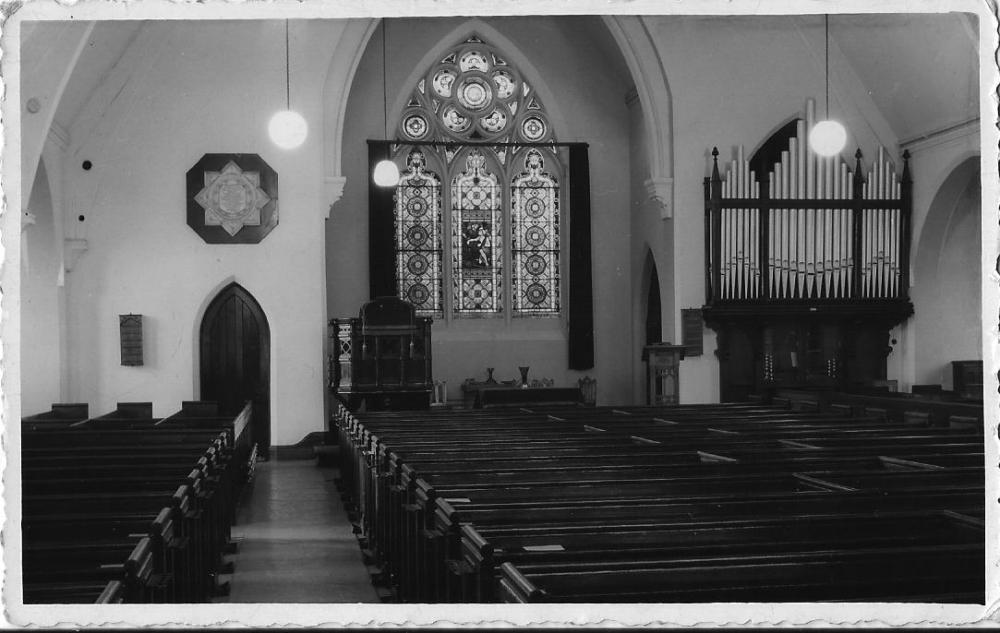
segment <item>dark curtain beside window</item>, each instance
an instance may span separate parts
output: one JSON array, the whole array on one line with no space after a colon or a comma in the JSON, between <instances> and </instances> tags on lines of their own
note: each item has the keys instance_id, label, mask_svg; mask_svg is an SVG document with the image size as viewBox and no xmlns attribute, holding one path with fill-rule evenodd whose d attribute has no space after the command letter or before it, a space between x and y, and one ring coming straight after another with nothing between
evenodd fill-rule
<instances>
[{"instance_id":1,"label":"dark curtain beside window","mask_svg":"<svg viewBox=\"0 0 1000 633\"><path fill-rule=\"evenodd\" d=\"M588 148L582 144L570 145L569 190L570 222L569 227L569 281L568 286L569 368L573 370L591 369L594 364L593 308L591 254L591 209Z\"/></svg>"},{"instance_id":2,"label":"dark curtain beside window","mask_svg":"<svg viewBox=\"0 0 1000 633\"><path fill-rule=\"evenodd\" d=\"M395 188L376 186L372 178L375 165L384 158L389 158L390 148L388 143L377 141L369 141L369 167L368 171L369 183L369 277L371 299L382 296L397 296L397 285L395 273L394 197Z\"/></svg>"}]
</instances>

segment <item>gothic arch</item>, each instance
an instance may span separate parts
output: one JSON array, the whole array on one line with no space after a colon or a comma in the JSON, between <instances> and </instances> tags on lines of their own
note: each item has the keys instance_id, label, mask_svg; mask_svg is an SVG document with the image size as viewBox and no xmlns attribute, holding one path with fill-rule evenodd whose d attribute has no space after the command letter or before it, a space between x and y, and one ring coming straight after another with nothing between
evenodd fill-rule
<instances>
[{"instance_id":1,"label":"gothic arch","mask_svg":"<svg viewBox=\"0 0 1000 633\"><path fill-rule=\"evenodd\" d=\"M602 20L616 43L630 71L642 106L648 144L650 172L646 185L651 198L657 199L669 216L673 197L672 99L664 69L654 42L642 18L637 16L602 16ZM379 19L349 19L331 56L324 89L324 143L326 199L331 206L340 198L345 184L342 149L345 115L356 73L362 58L379 24ZM388 120L398 119L414 82L435 57L465 37L476 33L504 51L540 94L546 106L554 131L566 133L566 120L558 102L542 75L509 39L481 19L473 18L456 27L417 62L394 96L389 97Z\"/></svg>"},{"instance_id":2,"label":"gothic arch","mask_svg":"<svg viewBox=\"0 0 1000 633\"><path fill-rule=\"evenodd\" d=\"M601 16L619 48L631 73L642 109L648 140L650 174L645 183L650 198L656 200L662 208L664 217L671 217L673 210L673 151L672 98L665 70L654 40L641 16Z\"/></svg>"},{"instance_id":3,"label":"gothic arch","mask_svg":"<svg viewBox=\"0 0 1000 633\"><path fill-rule=\"evenodd\" d=\"M462 23L440 39L436 46L427 51L423 57L416 62L402 84L402 89L389 98L388 121L393 122L398 120L409 96L417 82L430 66L447 51L472 36L476 36L502 51L538 94L545 105L548 118L558 140L562 140L559 135L560 130L564 133L567 128L566 120L559 108L558 100L549 87L542 74L526 55L520 51L518 46L496 29L480 19L475 18Z\"/></svg>"},{"instance_id":4,"label":"gothic arch","mask_svg":"<svg viewBox=\"0 0 1000 633\"><path fill-rule=\"evenodd\" d=\"M914 284L920 284L935 276L942 249L948 236L948 230L956 210L956 205L972 182L979 174L979 155L967 156L945 173L946 176L936 190L918 235L914 236L914 247L911 262Z\"/></svg>"}]
</instances>

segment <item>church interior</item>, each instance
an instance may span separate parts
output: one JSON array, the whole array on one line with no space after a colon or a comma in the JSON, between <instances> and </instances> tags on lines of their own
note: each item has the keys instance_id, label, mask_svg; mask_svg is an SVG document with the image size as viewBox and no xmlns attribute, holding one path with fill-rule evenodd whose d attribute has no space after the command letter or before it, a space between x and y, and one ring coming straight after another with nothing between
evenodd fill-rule
<instances>
[{"instance_id":1,"label":"church interior","mask_svg":"<svg viewBox=\"0 0 1000 633\"><path fill-rule=\"evenodd\" d=\"M996 39L983 12L726 15L283 15L260 8L213 20L173 7L168 19L113 5L14 15L5 27L6 129L20 130L5 151L4 383L8 443L21 505L9 509L7 548L25 552L7 586L27 609L45 603L556 603L810 602L987 604L986 536L996 516L985 481L997 385L989 370L997 308L991 287L996 229L995 107L986 97L981 55ZM841 146L826 148L819 132L830 119L841 123Z\"/></svg>"}]
</instances>

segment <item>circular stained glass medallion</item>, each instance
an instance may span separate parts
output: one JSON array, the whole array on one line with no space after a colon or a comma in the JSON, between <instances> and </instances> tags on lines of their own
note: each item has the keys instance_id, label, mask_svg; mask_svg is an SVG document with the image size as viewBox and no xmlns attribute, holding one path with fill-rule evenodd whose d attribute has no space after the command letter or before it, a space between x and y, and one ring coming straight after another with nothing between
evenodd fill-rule
<instances>
[{"instance_id":1,"label":"circular stained glass medallion","mask_svg":"<svg viewBox=\"0 0 1000 633\"><path fill-rule=\"evenodd\" d=\"M412 226L407 232L407 238L410 244L415 247L419 247L425 244L429 237L426 229L421 226Z\"/></svg>"},{"instance_id":2,"label":"circular stained glass medallion","mask_svg":"<svg viewBox=\"0 0 1000 633\"><path fill-rule=\"evenodd\" d=\"M408 200L406 204L406 208L410 215L419 217L425 214L427 210L427 206L425 200L419 197L413 197Z\"/></svg>"},{"instance_id":3,"label":"circular stained glass medallion","mask_svg":"<svg viewBox=\"0 0 1000 633\"><path fill-rule=\"evenodd\" d=\"M423 284L419 283L415 283L408 289L407 294L408 300L415 305L420 306L427 302L430 297L430 293L427 287Z\"/></svg>"},{"instance_id":4,"label":"circular stained glass medallion","mask_svg":"<svg viewBox=\"0 0 1000 633\"><path fill-rule=\"evenodd\" d=\"M466 131L470 126L471 120L459 113L456 107L452 106L447 106L442 113L442 121L446 128L453 132L460 133Z\"/></svg>"},{"instance_id":5,"label":"circular stained glass medallion","mask_svg":"<svg viewBox=\"0 0 1000 633\"><path fill-rule=\"evenodd\" d=\"M542 216L545 212L545 205L542 200L536 197L532 197L524 203L524 208L525 212L529 217L538 218Z\"/></svg>"},{"instance_id":6,"label":"circular stained glass medallion","mask_svg":"<svg viewBox=\"0 0 1000 633\"><path fill-rule=\"evenodd\" d=\"M428 122L422 115L414 114L407 117L404 121L404 131L406 135L413 139L421 139L428 133Z\"/></svg>"},{"instance_id":7,"label":"circular stained glass medallion","mask_svg":"<svg viewBox=\"0 0 1000 633\"><path fill-rule=\"evenodd\" d=\"M415 275L420 275L426 272L429 266L429 263L424 255L414 254L409 259L407 263L407 268L409 272Z\"/></svg>"},{"instance_id":8,"label":"circular stained glass medallion","mask_svg":"<svg viewBox=\"0 0 1000 633\"><path fill-rule=\"evenodd\" d=\"M533 142L541 140L546 135L546 126L544 121L538 116L530 116L525 118L521 125L521 131L524 137L529 141Z\"/></svg>"},{"instance_id":9,"label":"circular stained glass medallion","mask_svg":"<svg viewBox=\"0 0 1000 633\"><path fill-rule=\"evenodd\" d=\"M498 98L502 99L506 99L512 96L516 90L516 81L510 73L499 69L492 74L492 79L497 91Z\"/></svg>"},{"instance_id":10,"label":"circular stained glass medallion","mask_svg":"<svg viewBox=\"0 0 1000 633\"><path fill-rule=\"evenodd\" d=\"M480 123L484 130L490 133L497 133L501 131L506 127L507 121L507 116L499 109L495 109L488 115L480 119Z\"/></svg>"},{"instance_id":11,"label":"circular stained glass medallion","mask_svg":"<svg viewBox=\"0 0 1000 633\"><path fill-rule=\"evenodd\" d=\"M475 71L487 72L490 68L490 64L485 54L479 51L471 50L462 55L459 61L459 67L462 72Z\"/></svg>"},{"instance_id":12,"label":"circular stained glass medallion","mask_svg":"<svg viewBox=\"0 0 1000 633\"><path fill-rule=\"evenodd\" d=\"M541 304L546 300L548 293L544 286L536 283L529 285L525 292L525 295L528 301L534 305L537 306Z\"/></svg>"},{"instance_id":13,"label":"circular stained glass medallion","mask_svg":"<svg viewBox=\"0 0 1000 633\"><path fill-rule=\"evenodd\" d=\"M492 89L486 81L478 77L470 77L463 80L460 85L456 95L458 100L462 105L470 110L477 111L485 109L490 103L492 99Z\"/></svg>"},{"instance_id":14,"label":"circular stained glass medallion","mask_svg":"<svg viewBox=\"0 0 1000 633\"><path fill-rule=\"evenodd\" d=\"M533 254L526 258L524 265L528 273L537 276L542 274L546 268L546 261L544 257L537 254Z\"/></svg>"},{"instance_id":15,"label":"circular stained glass medallion","mask_svg":"<svg viewBox=\"0 0 1000 633\"><path fill-rule=\"evenodd\" d=\"M535 226L530 226L525 232L525 240L530 246L535 247L541 246L545 240L545 232L541 227Z\"/></svg>"},{"instance_id":16,"label":"circular stained glass medallion","mask_svg":"<svg viewBox=\"0 0 1000 633\"><path fill-rule=\"evenodd\" d=\"M434 76L432 80L432 85L435 91L439 96L447 98L451 96L452 92L452 86L457 76L455 72L449 69L440 69Z\"/></svg>"}]
</instances>

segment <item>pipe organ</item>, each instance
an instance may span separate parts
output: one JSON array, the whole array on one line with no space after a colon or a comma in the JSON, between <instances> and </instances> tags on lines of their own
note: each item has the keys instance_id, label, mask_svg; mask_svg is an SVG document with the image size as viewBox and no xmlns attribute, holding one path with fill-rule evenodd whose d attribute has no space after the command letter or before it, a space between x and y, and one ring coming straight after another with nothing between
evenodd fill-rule
<instances>
[{"instance_id":1,"label":"pipe organ","mask_svg":"<svg viewBox=\"0 0 1000 633\"><path fill-rule=\"evenodd\" d=\"M747 159L741 146L732 160L720 164L718 149L713 149L712 174L704 180L705 206L706 303L701 312L708 326L716 330L722 400L738 400L771 388L804 386L850 390L886 379L886 357L891 350L889 330L914 312L908 297L912 191L907 152L903 153L900 171L881 146L866 170L858 149L853 168L839 156L823 157L810 150L807 139L816 118L813 101L807 102L805 118L796 122L787 144L772 142L767 152L775 158L763 174L755 172L764 160Z\"/></svg>"},{"instance_id":2,"label":"pipe organ","mask_svg":"<svg viewBox=\"0 0 1000 633\"><path fill-rule=\"evenodd\" d=\"M719 172L718 149L713 150L713 174L705 180L706 210L705 222L707 267L706 290L707 303L735 301L781 301L903 299L907 298L910 219L910 183L907 152L901 176L881 146L867 174L862 170L860 149L852 172L839 156L823 158L810 150L806 139L815 120L813 101L808 102L806 119L797 122L797 132L769 173L763 178L753 172L741 146L722 177Z\"/></svg>"}]
</instances>

